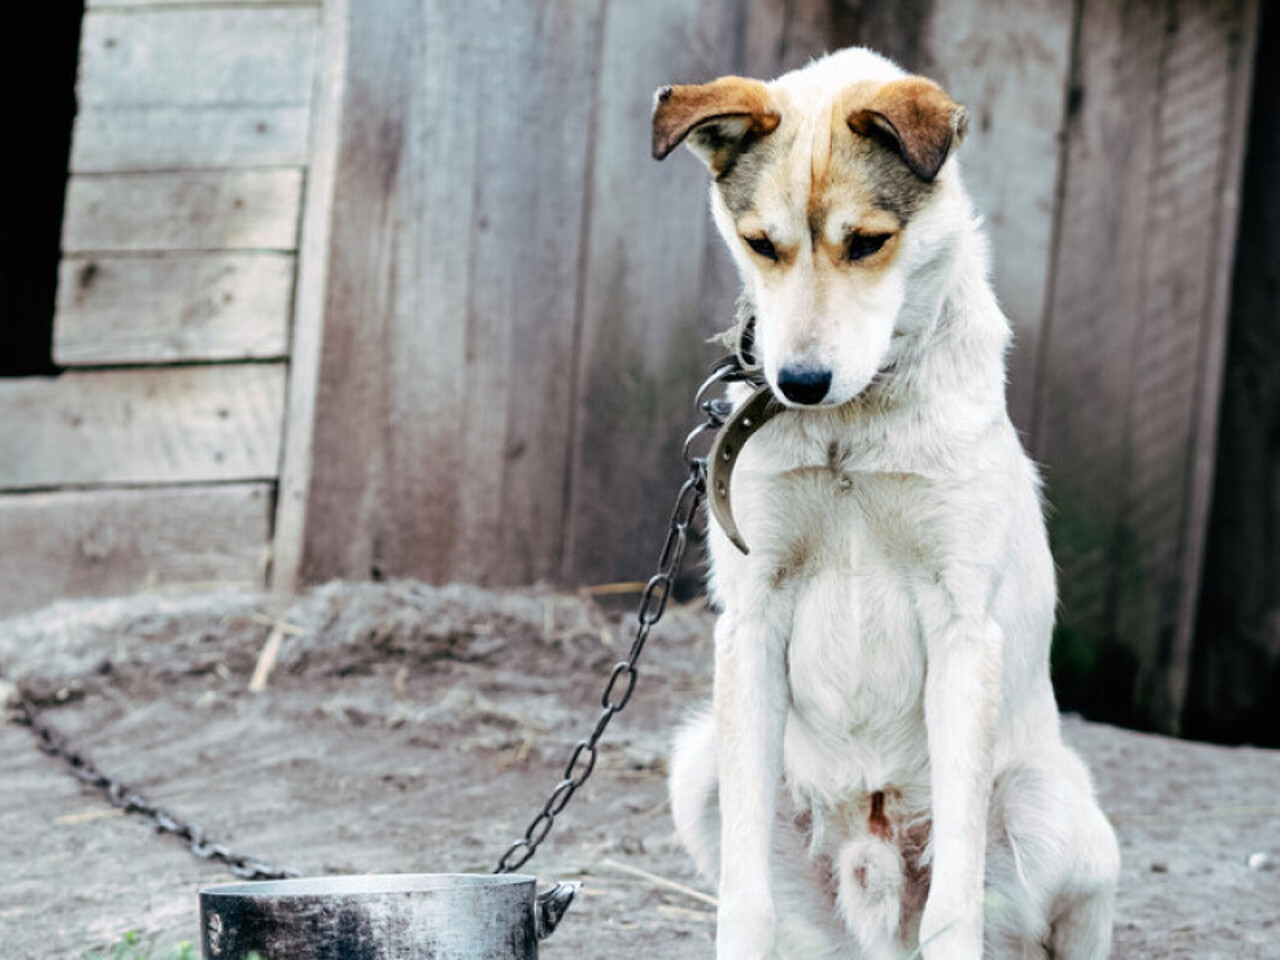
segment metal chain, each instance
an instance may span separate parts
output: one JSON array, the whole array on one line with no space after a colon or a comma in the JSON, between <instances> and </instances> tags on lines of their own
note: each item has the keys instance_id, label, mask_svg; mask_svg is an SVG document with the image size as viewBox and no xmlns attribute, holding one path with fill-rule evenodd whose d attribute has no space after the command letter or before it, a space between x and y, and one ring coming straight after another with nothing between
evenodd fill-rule
<instances>
[{"instance_id":1,"label":"metal chain","mask_svg":"<svg viewBox=\"0 0 1280 960\"><path fill-rule=\"evenodd\" d=\"M695 403L705 418L687 437L681 452L688 473L677 494L655 573L647 582L638 608L636 633L627 656L613 667L601 698L602 711L590 735L576 743L561 778L522 836L507 848L493 873L511 873L525 864L549 835L557 818L595 770L599 743L614 716L625 708L633 694L639 677L637 665L652 628L661 620L682 567L690 531L706 491L707 459L694 453L695 442L704 434L722 427L732 408L725 398L707 399L708 392L717 385L759 379L736 354L721 361L697 392ZM275 880L302 876L299 871L272 866L259 858L235 852L223 844L212 841L199 824L178 817L102 771L44 719L42 712L30 697L21 693L13 707L13 721L32 729L41 752L64 761L78 780L102 792L111 804L150 823L157 833L173 835L187 844L194 856L227 864L235 875L246 880Z\"/></svg>"},{"instance_id":2,"label":"metal chain","mask_svg":"<svg viewBox=\"0 0 1280 960\"><path fill-rule=\"evenodd\" d=\"M227 864L236 876L248 880L275 880L302 876L297 870L272 866L256 857L234 852L225 845L211 840L199 824L178 817L164 808L153 803L120 781L105 774L86 756L72 747L63 735L47 723L40 710L28 695L20 694L13 708L13 721L30 728L37 739L39 749L46 754L64 761L78 780L101 791L112 805L146 821L159 833L173 835L188 845L190 852L201 858Z\"/></svg>"},{"instance_id":3,"label":"metal chain","mask_svg":"<svg viewBox=\"0 0 1280 960\"><path fill-rule=\"evenodd\" d=\"M673 586L681 569L690 530L706 492L707 458L694 454L694 442L705 433L721 428L732 409L724 398L707 399L707 393L718 384L752 379L755 374L745 369L737 355L722 360L696 393L695 404L706 417L687 437L681 451L688 473L677 495L655 572L647 583L638 607L636 631L628 655L613 667L601 699L602 711L590 734L575 744L561 779L552 790L540 812L531 820L522 837L509 845L493 872L499 874L514 872L532 858L551 831L557 818L595 770L599 743L614 716L625 708L635 689L638 677L637 664L651 631L664 614Z\"/></svg>"}]
</instances>

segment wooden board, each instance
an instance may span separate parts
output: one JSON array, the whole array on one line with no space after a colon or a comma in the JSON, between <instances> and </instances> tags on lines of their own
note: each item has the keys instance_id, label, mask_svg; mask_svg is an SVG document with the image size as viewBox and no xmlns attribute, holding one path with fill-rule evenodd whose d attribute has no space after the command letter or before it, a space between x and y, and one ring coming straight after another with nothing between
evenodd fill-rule
<instances>
[{"instance_id":1,"label":"wooden board","mask_svg":"<svg viewBox=\"0 0 1280 960\"><path fill-rule=\"evenodd\" d=\"M314 7L229 7L174 7L143 11L89 11L82 28L79 98L81 111L149 106L307 105L311 98L320 12Z\"/></svg>"},{"instance_id":2,"label":"wooden board","mask_svg":"<svg viewBox=\"0 0 1280 960\"><path fill-rule=\"evenodd\" d=\"M57 378L26 378L0 381L0 408L6 412L0 423L0 489L33 489L83 485L181 483L275 478L278 465L286 369L282 363L69 372Z\"/></svg>"},{"instance_id":3,"label":"wooden board","mask_svg":"<svg viewBox=\"0 0 1280 960\"><path fill-rule=\"evenodd\" d=\"M1153 361L1151 371L1135 393L1134 420L1149 426L1145 437L1136 432L1131 514L1144 532L1152 580L1162 583L1160 614L1147 642L1155 666L1138 693L1171 719L1167 729L1180 733L1190 676L1193 638L1214 474L1213 465L1244 162L1260 5L1258 0L1233 0L1199 5L1180 4L1177 12L1179 29L1168 47L1166 67L1170 77L1162 105L1160 152L1169 171L1163 179L1153 218L1153 279L1162 286L1162 295L1147 299L1142 348L1148 358L1179 343L1169 362ZM1202 136L1219 146L1215 156L1204 158L1190 144ZM1158 503L1170 486L1178 491L1175 509L1162 510ZM1191 243L1177 235L1187 223L1205 224ZM1177 584L1177 601L1171 605L1164 602L1170 582ZM1170 484L1168 465L1180 466L1179 476Z\"/></svg>"},{"instance_id":4,"label":"wooden board","mask_svg":"<svg viewBox=\"0 0 1280 960\"><path fill-rule=\"evenodd\" d=\"M272 591L286 595L298 589L307 536L318 393L325 324L339 148L342 135L342 111L347 69L349 0L327 0L323 9L321 71L318 79L310 161L307 173L291 341L287 409L273 531L273 560L270 573Z\"/></svg>"},{"instance_id":5,"label":"wooden board","mask_svg":"<svg viewBox=\"0 0 1280 960\"><path fill-rule=\"evenodd\" d=\"M70 169L76 172L107 172L241 166L299 165L306 164L309 114L315 68L319 12L314 8L183 7L90 11L84 21L79 82L80 108L76 123Z\"/></svg>"},{"instance_id":6,"label":"wooden board","mask_svg":"<svg viewBox=\"0 0 1280 960\"><path fill-rule=\"evenodd\" d=\"M296 249L302 179L300 169L87 176L74 176L70 179L63 229L64 253L94 252L191 250L290 250Z\"/></svg>"},{"instance_id":7,"label":"wooden board","mask_svg":"<svg viewBox=\"0 0 1280 960\"><path fill-rule=\"evenodd\" d=\"M8 545L0 554L0 617L34 609L58 599L131 593L144 588L215 582L255 589L262 585L268 550L271 484L257 483L136 490L100 490L0 495L0 542Z\"/></svg>"},{"instance_id":8,"label":"wooden board","mask_svg":"<svg viewBox=\"0 0 1280 960\"><path fill-rule=\"evenodd\" d=\"M293 289L295 256L275 253L236 253L127 257L67 257L61 264L54 342L54 360L61 366L206 360L272 359L288 355L288 320Z\"/></svg>"},{"instance_id":9,"label":"wooden board","mask_svg":"<svg viewBox=\"0 0 1280 960\"><path fill-rule=\"evenodd\" d=\"M597 46L596 4L498 1L471 3L352 0L343 128L337 162L323 351L317 390L312 480L303 576L311 580L333 576L412 575L433 579L518 582L554 576L560 555L584 197Z\"/></svg>"},{"instance_id":10,"label":"wooden board","mask_svg":"<svg viewBox=\"0 0 1280 960\"><path fill-rule=\"evenodd\" d=\"M92 10L127 10L131 9L146 10L151 8L181 6L186 7L198 7L233 6L240 7L269 6L276 7L293 6L316 7L321 6L321 0L86 0L86 8Z\"/></svg>"},{"instance_id":11,"label":"wooden board","mask_svg":"<svg viewBox=\"0 0 1280 960\"><path fill-rule=\"evenodd\" d=\"M1234 236L1243 126L1256 4L1242 0L1113 4L1090 0L1084 6L1073 100L1079 105L1069 128L1061 226L1038 411L1039 450L1048 467L1051 526L1061 570L1064 596L1056 666L1066 701L1106 718L1176 733L1184 699L1191 621L1205 519L1203 505L1211 479L1201 465L1214 440L1203 406L1216 406L1219 348L1225 322L1224 285Z\"/></svg>"},{"instance_id":12,"label":"wooden board","mask_svg":"<svg viewBox=\"0 0 1280 960\"><path fill-rule=\"evenodd\" d=\"M77 116L70 168L74 173L91 173L237 167L300 166L307 164L310 106L234 105L203 107L180 106L103 109L84 112Z\"/></svg>"},{"instance_id":13,"label":"wooden board","mask_svg":"<svg viewBox=\"0 0 1280 960\"><path fill-rule=\"evenodd\" d=\"M1061 605L1055 652L1055 680L1068 701L1085 696L1097 670L1104 649L1119 654L1111 638L1114 592L1132 578L1116 577L1117 570L1132 568L1131 550L1118 525L1125 484L1127 415L1135 326L1140 304L1149 172L1154 165L1151 146L1158 99L1158 70L1164 23L1163 0L1147 0L1124 7L1097 2L1087 4L1076 43L1060 223L1037 403L1035 434L1037 459L1046 465L1051 540L1060 570ZM1129 702L1130 690L1108 690L1098 698Z\"/></svg>"}]
</instances>

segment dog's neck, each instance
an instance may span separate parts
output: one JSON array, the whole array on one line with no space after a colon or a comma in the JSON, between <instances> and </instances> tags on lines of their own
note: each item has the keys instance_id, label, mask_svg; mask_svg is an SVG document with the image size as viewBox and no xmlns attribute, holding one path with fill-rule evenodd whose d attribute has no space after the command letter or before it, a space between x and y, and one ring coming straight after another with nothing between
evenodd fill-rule
<instances>
[{"instance_id":1,"label":"dog's neck","mask_svg":"<svg viewBox=\"0 0 1280 960\"><path fill-rule=\"evenodd\" d=\"M1005 358L1010 341L1010 325L999 307L990 284L987 242L966 195L957 189L956 211L949 216L954 225L929 258L914 268L906 284L910 293L899 315L893 339L882 372L863 395L867 401L883 407L904 405L961 403L987 409L993 415L1004 413Z\"/></svg>"}]
</instances>

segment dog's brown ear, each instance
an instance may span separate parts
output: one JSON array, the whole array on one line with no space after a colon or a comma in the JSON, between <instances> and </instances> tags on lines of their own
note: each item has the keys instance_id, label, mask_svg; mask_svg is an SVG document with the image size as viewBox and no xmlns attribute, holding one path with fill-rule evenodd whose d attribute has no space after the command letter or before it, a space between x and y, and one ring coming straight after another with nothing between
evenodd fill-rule
<instances>
[{"instance_id":1,"label":"dog's brown ear","mask_svg":"<svg viewBox=\"0 0 1280 960\"><path fill-rule=\"evenodd\" d=\"M875 92L870 102L852 110L846 120L853 133L877 139L898 152L913 173L926 182L932 182L953 150L959 146L967 132L968 114L965 107L955 102L934 82L922 77L910 77L888 83Z\"/></svg>"},{"instance_id":2,"label":"dog's brown ear","mask_svg":"<svg viewBox=\"0 0 1280 960\"><path fill-rule=\"evenodd\" d=\"M687 138L690 146L716 175L726 168L732 159L754 140L770 133L778 126L781 117L771 109L768 89L763 82L727 75L707 84L667 86L657 91L653 113L652 152L655 159L662 160Z\"/></svg>"}]
</instances>

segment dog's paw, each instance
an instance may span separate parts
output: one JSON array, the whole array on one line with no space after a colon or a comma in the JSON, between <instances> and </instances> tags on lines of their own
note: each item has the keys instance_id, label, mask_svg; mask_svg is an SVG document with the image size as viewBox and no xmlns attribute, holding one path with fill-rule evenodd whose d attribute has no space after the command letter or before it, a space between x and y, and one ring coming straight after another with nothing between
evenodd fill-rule
<instances>
[{"instance_id":1,"label":"dog's paw","mask_svg":"<svg viewBox=\"0 0 1280 960\"><path fill-rule=\"evenodd\" d=\"M919 939L921 960L983 960L983 919L981 909L950 909L941 904L930 901L926 905L921 921Z\"/></svg>"},{"instance_id":2,"label":"dog's paw","mask_svg":"<svg viewBox=\"0 0 1280 960\"><path fill-rule=\"evenodd\" d=\"M722 900L717 916L716 949L716 960L776 960L776 921L772 904L727 904Z\"/></svg>"}]
</instances>

